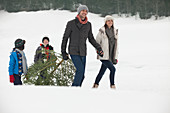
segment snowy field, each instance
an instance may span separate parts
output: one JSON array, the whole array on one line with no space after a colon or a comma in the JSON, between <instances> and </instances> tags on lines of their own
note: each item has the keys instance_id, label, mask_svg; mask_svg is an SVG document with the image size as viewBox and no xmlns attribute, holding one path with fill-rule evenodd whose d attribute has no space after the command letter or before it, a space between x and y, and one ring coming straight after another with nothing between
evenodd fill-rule
<instances>
[{"instance_id":1,"label":"snowy field","mask_svg":"<svg viewBox=\"0 0 170 113\"><path fill-rule=\"evenodd\" d=\"M153 19L145 20L135 19L135 17L123 18L115 17L115 27L119 29L119 62L116 66L116 85L117 89L113 90L109 88L109 71L107 70L101 81L98 89L93 89L91 88L97 75L101 65L101 62L96 59L96 54L95 50L87 40L88 48L86 68L85 79L81 88L71 87L43 86L14 86L9 81L8 64L9 66L9 56L14 46L14 42L18 37L26 40L25 51L29 66L33 61L35 51L44 36L48 36L50 39L50 43L56 52L60 53L61 42L67 21L73 19L78 14L65 11L51 10L49 11L28 12L12 13L8 13L0 10L0 46L1 50L0 55L1 55L0 62L0 113L126 113L170 113L170 57L170 17L160 19L156 21ZM95 14L89 13L88 18L91 23L94 36L96 36L100 27L104 24L103 18Z\"/></svg>"}]
</instances>

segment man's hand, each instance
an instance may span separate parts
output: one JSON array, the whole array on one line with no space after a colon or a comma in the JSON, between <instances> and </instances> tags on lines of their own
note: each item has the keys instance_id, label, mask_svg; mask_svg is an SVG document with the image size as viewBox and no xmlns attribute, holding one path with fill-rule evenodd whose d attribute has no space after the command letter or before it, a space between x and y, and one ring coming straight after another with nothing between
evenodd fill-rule
<instances>
[{"instance_id":1,"label":"man's hand","mask_svg":"<svg viewBox=\"0 0 170 113\"><path fill-rule=\"evenodd\" d=\"M97 52L100 57L103 57L104 53L102 49L99 49Z\"/></svg>"},{"instance_id":2,"label":"man's hand","mask_svg":"<svg viewBox=\"0 0 170 113\"><path fill-rule=\"evenodd\" d=\"M63 55L62 56L64 60L68 60L69 59L68 55L69 54L65 52L61 54Z\"/></svg>"}]
</instances>

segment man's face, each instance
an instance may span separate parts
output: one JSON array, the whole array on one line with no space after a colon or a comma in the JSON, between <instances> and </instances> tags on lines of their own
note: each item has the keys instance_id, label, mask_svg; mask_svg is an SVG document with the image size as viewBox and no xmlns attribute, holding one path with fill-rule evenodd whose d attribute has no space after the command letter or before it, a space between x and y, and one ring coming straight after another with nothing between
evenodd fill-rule
<instances>
[{"instance_id":1,"label":"man's face","mask_svg":"<svg viewBox=\"0 0 170 113\"><path fill-rule=\"evenodd\" d=\"M79 15L81 19L82 17L84 19L85 18L87 14L87 10L82 10Z\"/></svg>"}]
</instances>

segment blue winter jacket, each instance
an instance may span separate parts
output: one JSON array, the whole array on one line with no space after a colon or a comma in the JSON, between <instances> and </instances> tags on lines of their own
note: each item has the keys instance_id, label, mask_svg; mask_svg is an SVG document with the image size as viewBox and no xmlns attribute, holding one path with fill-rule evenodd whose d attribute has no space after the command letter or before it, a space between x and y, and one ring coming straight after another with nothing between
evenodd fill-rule
<instances>
[{"instance_id":1,"label":"blue winter jacket","mask_svg":"<svg viewBox=\"0 0 170 113\"><path fill-rule=\"evenodd\" d=\"M12 52L11 52L9 64L9 68L8 72L9 70L9 75L18 74L19 74L19 70L18 59L17 54L15 49L14 48ZM25 54L24 53L24 55L25 55Z\"/></svg>"}]
</instances>

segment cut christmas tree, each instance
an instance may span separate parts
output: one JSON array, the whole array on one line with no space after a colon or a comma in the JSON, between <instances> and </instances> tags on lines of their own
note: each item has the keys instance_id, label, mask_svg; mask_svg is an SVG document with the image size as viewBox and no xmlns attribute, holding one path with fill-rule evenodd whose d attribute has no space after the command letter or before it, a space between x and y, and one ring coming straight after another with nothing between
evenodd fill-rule
<instances>
[{"instance_id":1,"label":"cut christmas tree","mask_svg":"<svg viewBox=\"0 0 170 113\"><path fill-rule=\"evenodd\" d=\"M37 61L37 62L32 64L28 69L28 71L27 75L23 77L24 84L29 85L46 85L63 86L71 86L73 81L75 72L75 68L71 60L69 59L65 61L64 59L63 61L61 54L57 54L53 52L55 51L48 51L52 54L50 54L50 58L45 62L44 62L41 60Z\"/></svg>"}]
</instances>

